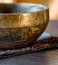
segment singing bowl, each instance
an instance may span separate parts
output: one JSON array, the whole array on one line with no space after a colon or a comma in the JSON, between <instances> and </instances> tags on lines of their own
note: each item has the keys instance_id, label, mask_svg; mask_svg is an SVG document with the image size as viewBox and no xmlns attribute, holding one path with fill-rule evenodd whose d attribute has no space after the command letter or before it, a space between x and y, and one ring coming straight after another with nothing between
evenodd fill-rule
<instances>
[{"instance_id":1,"label":"singing bowl","mask_svg":"<svg viewBox=\"0 0 58 65\"><path fill-rule=\"evenodd\" d=\"M49 11L48 7L40 4L25 3L19 3L15 4L17 3L11 3L13 4L10 3L8 4L0 4L0 49L13 49L20 48L33 45L34 43L37 39L42 33L45 29L48 23L49 19Z\"/></svg>"}]
</instances>

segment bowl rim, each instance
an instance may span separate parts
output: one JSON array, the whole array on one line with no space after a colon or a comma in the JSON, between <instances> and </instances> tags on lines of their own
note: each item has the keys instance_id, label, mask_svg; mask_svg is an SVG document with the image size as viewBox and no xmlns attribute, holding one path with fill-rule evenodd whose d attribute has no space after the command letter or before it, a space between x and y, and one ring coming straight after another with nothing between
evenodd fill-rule
<instances>
[{"instance_id":1,"label":"bowl rim","mask_svg":"<svg viewBox=\"0 0 58 65\"><path fill-rule=\"evenodd\" d=\"M21 2L19 3L1 3L0 5L22 5L20 6L25 5L24 7L28 5L29 6L35 7L36 6L37 8L37 6L40 7L41 8L42 7L44 9L40 10L39 9L39 7L38 10L36 11L34 11L28 12L29 11L25 12L20 12L16 13L18 12L6 13L0 13L0 15L3 14L3 15L6 14L4 15L12 14L16 15L17 14L25 14L29 13L42 12L50 9L49 8L49 7L45 5L41 4L31 3L26 3L22 2L24 3Z\"/></svg>"}]
</instances>

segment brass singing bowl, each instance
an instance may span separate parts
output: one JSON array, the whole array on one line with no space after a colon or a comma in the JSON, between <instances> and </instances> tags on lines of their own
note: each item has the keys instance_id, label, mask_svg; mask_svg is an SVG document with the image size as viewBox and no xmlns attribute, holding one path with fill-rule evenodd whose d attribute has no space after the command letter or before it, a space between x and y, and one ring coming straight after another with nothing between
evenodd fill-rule
<instances>
[{"instance_id":1,"label":"brass singing bowl","mask_svg":"<svg viewBox=\"0 0 58 65\"><path fill-rule=\"evenodd\" d=\"M34 43L37 39L42 33L45 29L48 23L49 19L49 10L47 6L42 5L38 4L26 3L16 3L18 4L11 3L13 4L8 3L10 4L0 4L0 49L13 49L20 48L33 45Z\"/></svg>"}]
</instances>

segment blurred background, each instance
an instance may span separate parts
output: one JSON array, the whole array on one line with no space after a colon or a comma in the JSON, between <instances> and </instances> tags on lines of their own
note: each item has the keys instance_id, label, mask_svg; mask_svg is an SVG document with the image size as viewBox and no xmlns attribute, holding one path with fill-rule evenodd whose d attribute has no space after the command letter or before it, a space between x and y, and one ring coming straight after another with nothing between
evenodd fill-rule
<instances>
[{"instance_id":1,"label":"blurred background","mask_svg":"<svg viewBox=\"0 0 58 65\"><path fill-rule=\"evenodd\" d=\"M0 0L0 3L13 3L20 2L24 2L35 3L47 5L49 8L50 20L58 20L58 0Z\"/></svg>"}]
</instances>

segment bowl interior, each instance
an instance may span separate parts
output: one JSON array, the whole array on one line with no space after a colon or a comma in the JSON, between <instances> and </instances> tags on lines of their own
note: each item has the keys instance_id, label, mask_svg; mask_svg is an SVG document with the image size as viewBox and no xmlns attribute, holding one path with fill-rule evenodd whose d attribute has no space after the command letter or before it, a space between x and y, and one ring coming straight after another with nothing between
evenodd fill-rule
<instances>
[{"instance_id":1,"label":"bowl interior","mask_svg":"<svg viewBox=\"0 0 58 65\"><path fill-rule=\"evenodd\" d=\"M30 12L34 12L46 10L48 9L48 7L43 5L38 4L26 3L20 3L14 4L15 3L11 4L0 4L0 13L23 13Z\"/></svg>"}]
</instances>

